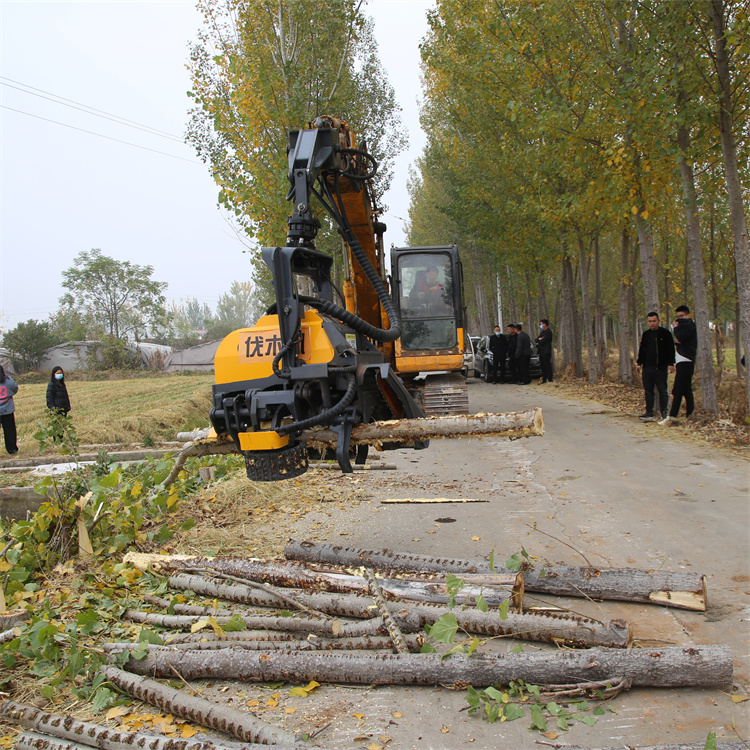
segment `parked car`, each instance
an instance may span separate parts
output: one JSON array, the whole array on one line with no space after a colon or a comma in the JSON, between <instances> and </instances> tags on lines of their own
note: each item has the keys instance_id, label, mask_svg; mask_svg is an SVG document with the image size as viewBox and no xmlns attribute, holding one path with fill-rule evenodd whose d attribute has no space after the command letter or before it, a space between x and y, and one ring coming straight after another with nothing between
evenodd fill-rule
<instances>
[{"instance_id":1,"label":"parked car","mask_svg":"<svg viewBox=\"0 0 750 750\"><path fill-rule=\"evenodd\" d=\"M482 337L471 337L478 339L475 344L475 368L477 372L477 377L482 377L487 381L493 358L492 352L489 349L489 342L490 336L484 336ZM541 379L542 375L542 371L538 354L534 343L532 341L532 353L529 368L529 372L531 380ZM505 382L513 382L510 366L509 358L507 357L505 371Z\"/></svg>"},{"instance_id":2,"label":"parked car","mask_svg":"<svg viewBox=\"0 0 750 750\"><path fill-rule=\"evenodd\" d=\"M474 378L478 377L478 371L476 370L474 341L480 337L465 337L464 366L464 373L466 378Z\"/></svg>"}]
</instances>

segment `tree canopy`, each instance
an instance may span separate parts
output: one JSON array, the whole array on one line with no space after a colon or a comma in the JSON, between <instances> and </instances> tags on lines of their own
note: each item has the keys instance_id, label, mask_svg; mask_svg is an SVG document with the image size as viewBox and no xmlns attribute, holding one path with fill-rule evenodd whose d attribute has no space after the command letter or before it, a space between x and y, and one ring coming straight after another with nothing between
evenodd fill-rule
<instances>
[{"instance_id":1,"label":"tree canopy","mask_svg":"<svg viewBox=\"0 0 750 750\"><path fill-rule=\"evenodd\" d=\"M99 248L77 254L72 266L63 272L62 286L69 291L59 299L63 312L70 318L73 314L92 323L99 330L90 332L121 338L131 335L138 341L165 324L166 320L165 299L166 282L158 282L152 279L153 267L149 265L142 266L126 261L118 261L103 254Z\"/></svg>"},{"instance_id":2,"label":"tree canopy","mask_svg":"<svg viewBox=\"0 0 750 750\"><path fill-rule=\"evenodd\" d=\"M361 0L330 0L322 4L305 0L199 0L205 23L191 51L192 96L195 101L187 136L199 155L208 165L220 189L219 203L229 208L252 242L271 246L280 244L286 235L286 217L291 211L284 198L288 191L286 153L289 130L302 128L319 114L343 117L379 162L378 195L382 195L390 183L392 158L407 144L394 94L379 60L371 22L363 13ZM326 220L319 242L331 254L341 248L337 234L326 232Z\"/></svg>"}]
</instances>

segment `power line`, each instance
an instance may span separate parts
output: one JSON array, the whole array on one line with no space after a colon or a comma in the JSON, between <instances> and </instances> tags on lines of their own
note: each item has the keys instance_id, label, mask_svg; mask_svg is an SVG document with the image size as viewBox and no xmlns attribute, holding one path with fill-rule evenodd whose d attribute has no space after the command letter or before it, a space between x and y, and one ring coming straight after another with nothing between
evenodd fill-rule
<instances>
[{"instance_id":1,"label":"power line","mask_svg":"<svg viewBox=\"0 0 750 750\"><path fill-rule=\"evenodd\" d=\"M0 105L2 108L32 117L68 128L109 140L173 158L195 164L201 164L201 162L171 154L136 144L108 136L47 118L36 115L4 105Z\"/></svg>"},{"instance_id":2,"label":"power line","mask_svg":"<svg viewBox=\"0 0 750 750\"><path fill-rule=\"evenodd\" d=\"M47 100L107 119L157 135L183 143L182 139L164 131L145 125L136 122L89 106L31 86L0 75L0 84Z\"/></svg>"}]
</instances>

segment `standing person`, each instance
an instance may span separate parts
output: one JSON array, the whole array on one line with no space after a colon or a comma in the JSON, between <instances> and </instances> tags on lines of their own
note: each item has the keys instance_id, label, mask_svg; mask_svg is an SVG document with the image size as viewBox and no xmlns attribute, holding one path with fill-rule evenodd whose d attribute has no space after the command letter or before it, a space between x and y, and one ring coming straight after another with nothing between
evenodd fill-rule
<instances>
[{"instance_id":1,"label":"standing person","mask_svg":"<svg viewBox=\"0 0 750 750\"><path fill-rule=\"evenodd\" d=\"M14 394L18 392L18 387L13 378L6 374L4 369L0 364L0 423L2 427L4 436L5 447L8 454L13 455L18 452L16 426L14 413L15 409L13 398Z\"/></svg>"},{"instance_id":2,"label":"standing person","mask_svg":"<svg viewBox=\"0 0 750 750\"><path fill-rule=\"evenodd\" d=\"M539 356L542 373L542 383L553 382L553 373L551 357L552 357L552 342L553 338L548 319L542 319L540 322L540 334L535 340Z\"/></svg>"},{"instance_id":3,"label":"standing person","mask_svg":"<svg viewBox=\"0 0 750 750\"><path fill-rule=\"evenodd\" d=\"M64 370L59 366L55 366L52 370L46 393L46 399L47 407L51 412L61 414L66 417L71 408L70 401L65 382ZM62 440L62 434L58 433L54 438L56 442Z\"/></svg>"},{"instance_id":4,"label":"standing person","mask_svg":"<svg viewBox=\"0 0 750 750\"><path fill-rule=\"evenodd\" d=\"M518 371L517 352L517 333L515 325L512 323L507 326L507 352L510 380L512 383L516 383L519 377Z\"/></svg>"},{"instance_id":5,"label":"standing person","mask_svg":"<svg viewBox=\"0 0 750 750\"><path fill-rule=\"evenodd\" d=\"M654 404L655 398L654 389L658 389L660 411L662 419L667 418L667 410L669 403L669 396L667 387L668 371L674 371L675 355L675 349L672 334L665 328L660 326L660 319L657 312L650 312L647 316L648 329L643 332L639 348L636 371L641 373L645 396L646 412L639 417L645 421L654 421Z\"/></svg>"},{"instance_id":6,"label":"standing person","mask_svg":"<svg viewBox=\"0 0 750 750\"><path fill-rule=\"evenodd\" d=\"M506 361L508 346L507 340L503 334L499 325L494 327L494 334L489 337L489 349L492 355L492 363L489 372L488 382L493 383L502 383L505 381Z\"/></svg>"},{"instance_id":7,"label":"standing person","mask_svg":"<svg viewBox=\"0 0 750 750\"><path fill-rule=\"evenodd\" d=\"M529 334L524 331L521 324L515 324L517 335L517 344L516 355L519 379L516 384L529 384L531 381L529 371L530 362L532 350L531 347L531 340Z\"/></svg>"},{"instance_id":8,"label":"standing person","mask_svg":"<svg viewBox=\"0 0 750 750\"><path fill-rule=\"evenodd\" d=\"M697 349L697 328L695 323L691 318L688 306L682 305L676 308L676 319L673 324L673 333L676 345L675 368L675 377L672 392L672 404L668 415L658 423L665 426L679 414L682 399L685 398L686 417L690 417L694 410L694 399L692 387L692 379L694 372Z\"/></svg>"}]
</instances>

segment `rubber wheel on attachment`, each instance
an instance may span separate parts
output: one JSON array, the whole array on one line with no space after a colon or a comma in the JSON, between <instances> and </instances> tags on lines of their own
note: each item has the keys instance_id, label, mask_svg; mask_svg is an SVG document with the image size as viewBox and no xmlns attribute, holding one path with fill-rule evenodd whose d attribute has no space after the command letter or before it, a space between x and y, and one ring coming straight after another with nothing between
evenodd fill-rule
<instances>
[{"instance_id":1,"label":"rubber wheel on attachment","mask_svg":"<svg viewBox=\"0 0 750 750\"><path fill-rule=\"evenodd\" d=\"M245 459L247 475L250 480L262 482L277 481L297 477L305 473L308 468L308 457L304 443L299 442L277 450L253 451L242 451Z\"/></svg>"}]
</instances>

